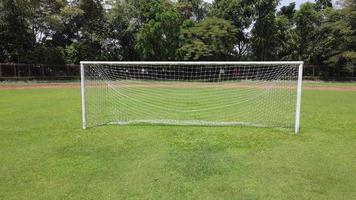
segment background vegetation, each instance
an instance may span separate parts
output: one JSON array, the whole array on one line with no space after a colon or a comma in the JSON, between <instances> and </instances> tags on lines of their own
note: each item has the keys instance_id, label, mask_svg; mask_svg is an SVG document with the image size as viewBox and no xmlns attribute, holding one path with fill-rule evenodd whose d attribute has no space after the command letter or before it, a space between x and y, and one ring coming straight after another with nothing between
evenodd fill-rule
<instances>
[{"instance_id":1,"label":"background vegetation","mask_svg":"<svg viewBox=\"0 0 356 200\"><path fill-rule=\"evenodd\" d=\"M352 0L341 0L335 7L330 0L318 0L314 3L303 3L299 9L295 9L295 2L277 9L280 0L216 0L210 4L200 0L122 0L118 1L82 0L0 0L0 62L55 64L70 64L77 63L81 60L302 60L309 64L324 66L323 76L341 76L355 69L356 61L356 2Z\"/></svg>"}]
</instances>

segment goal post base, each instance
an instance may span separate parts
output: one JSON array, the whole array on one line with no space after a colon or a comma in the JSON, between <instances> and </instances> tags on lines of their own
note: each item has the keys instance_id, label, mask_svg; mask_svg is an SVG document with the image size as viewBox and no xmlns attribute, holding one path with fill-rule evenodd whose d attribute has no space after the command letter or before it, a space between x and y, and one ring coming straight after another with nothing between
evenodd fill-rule
<instances>
[{"instance_id":1,"label":"goal post base","mask_svg":"<svg viewBox=\"0 0 356 200\"><path fill-rule=\"evenodd\" d=\"M218 122L214 121L194 120L135 120L131 121L126 121L110 122L106 124L113 125L123 125L142 124L163 125L173 125L192 126L243 126L264 127L268 127L265 125L252 123L246 122Z\"/></svg>"}]
</instances>

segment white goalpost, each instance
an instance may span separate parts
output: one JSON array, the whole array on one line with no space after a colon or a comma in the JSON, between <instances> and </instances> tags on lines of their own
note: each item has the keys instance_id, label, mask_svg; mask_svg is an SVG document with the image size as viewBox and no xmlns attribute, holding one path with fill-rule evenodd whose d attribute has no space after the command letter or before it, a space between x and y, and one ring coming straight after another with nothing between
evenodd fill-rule
<instances>
[{"instance_id":1,"label":"white goalpost","mask_svg":"<svg viewBox=\"0 0 356 200\"><path fill-rule=\"evenodd\" d=\"M81 81L82 117L83 129L106 124L156 124L221 126L222 125L242 125L264 127L273 127L293 129L297 133L300 128L300 119L302 84L303 62L299 61L273 62L117 62L81 61Z\"/></svg>"}]
</instances>

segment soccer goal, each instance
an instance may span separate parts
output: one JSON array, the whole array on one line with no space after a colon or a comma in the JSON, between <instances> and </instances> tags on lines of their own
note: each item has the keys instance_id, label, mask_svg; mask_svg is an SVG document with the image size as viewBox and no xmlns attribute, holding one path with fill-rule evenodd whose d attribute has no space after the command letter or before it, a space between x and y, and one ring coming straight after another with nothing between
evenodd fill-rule
<instances>
[{"instance_id":1,"label":"soccer goal","mask_svg":"<svg viewBox=\"0 0 356 200\"><path fill-rule=\"evenodd\" d=\"M296 61L292 62L100 62L82 61L81 66L82 123L84 128L107 124L157 124L218 126L223 125L243 125L263 127L276 127L292 129L298 133L300 124L301 94L303 62Z\"/></svg>"}]
</instances>

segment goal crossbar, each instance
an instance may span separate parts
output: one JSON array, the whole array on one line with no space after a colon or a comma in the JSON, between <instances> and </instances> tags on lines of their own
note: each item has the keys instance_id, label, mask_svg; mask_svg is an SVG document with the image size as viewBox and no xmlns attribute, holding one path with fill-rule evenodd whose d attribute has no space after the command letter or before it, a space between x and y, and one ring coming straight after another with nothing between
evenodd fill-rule
<instances>
[{"instance_id":1,"label":"goal crossbar","mask_svg":"<svg viewBox=\"0 0 356 200\"><path fill-rule=\"evenodd\" d=\"M178 61L156 61L158 62L152 61L81 61L80 64L96 64L117 65L273 65L280 65L287 64L299 65L305 63L302 61L230 61L226 62L218 61Z\"/></svg>"},{"instance_id":2,"label":"goal crossbar","mask_svg":"<svg viewBox=\"0 0 356 200\"><path fill-rule=\"evenodd\" d=\"M263 127L293 127L295 134L300 131L300 119L302 84L303 61L259 61L239 62L231 61L227 62L213 61L182 62L120 61L80 61L81 82L82 118L83 129L92 126L106 124L131 124L140 123L186 125L243 125Z\"/></svg>"}]
</instances>

